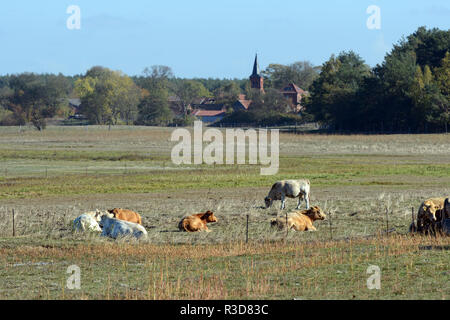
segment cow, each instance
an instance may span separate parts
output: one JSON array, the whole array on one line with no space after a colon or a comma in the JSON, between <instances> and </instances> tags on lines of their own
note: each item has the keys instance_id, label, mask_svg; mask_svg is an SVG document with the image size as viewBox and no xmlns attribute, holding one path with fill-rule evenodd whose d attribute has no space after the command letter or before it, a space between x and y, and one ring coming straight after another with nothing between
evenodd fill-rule
<instances>
[{"instance_id":1,"label":"cow","mask_svg":"<svg viewBox=\"0 0 450 320\"><path fill-rule=\"evenodd\" d=\"M324 212L317 206L315 206L308 209L309 210L296 211L289 213L287 219L287 226L289 229L293 229L297 231L316 231L317 229L313 226L313 222L317 220L325 220L326 216ZM286 228L286 218L282 217L271 219L271 227L278 227L279 230L282 230Z\"/></svg>"},{"instance_id":2,"label":"cow","mask_svg":"<svg viewBox=\"0 0 450 320\"><path fill-rule=\"evenodd\" d=\"M141 216L137 213L133 211L125 209L117 208L110 210L107 211L111 214L113 214L114 218L135 223L142 225L142 220Z\"/></svg>"},{"instance_id":3,"label":"cow","mask_svg":"<svg viewBox=\"0 0 450 320\"><path fill-rule=\"evenodd\" d=\"M218 222L218 220L214 213L210 211L206 211L208 212L196 214L183 218L179 223L178 227L180 231L193 232L203 231L210 232L207 226L207 223L211 223Z\"/></svg>"},{"instance_id":4,"label":"cow","mask_svg":"<svg viewBox=\"0 0 450 320\"><path fill-rule=\"evenodd\" d=\"M296 209L299 210L301 205L302 200L305 199L306 205L306 209L310 209L310 181L306 179L302 179L298 180L285 180L276 182L272 187L268 195L265 199L265 204L266 208L270 208L275 200L281 200L281 210L285 209L285 198L299 198L298 203Z\"/></svg>"},{"instance_id":5,"label":"cow","mask_svg":"<svg viewBox=\"0 0 450 320\"><path fill-rule=\"evenodd\" d=\"M445 219L450 219L450 198L446 198L444 202L444 211L443 209L444 213Z\"/></svg>"},{"instance_id":6,"label":"cow","mask_svg":"<svg viewBox=\"0 0 450 320\"><path fill-rule=\"evenodd\" d=\"M115 239L127 237L133 237L139 240L147 238L148 234L146 230L142 225L135 223L114 218L113 214L109 213L101 217L100 225L103 229L101 236L108 237Z\"/></svg>"},{"instance_id":7,"label":"cow","mask_svg":"<svg viewBox=\"0 0 450 320\"><path fill-rule=\"evenodd\" d=\"M436 224L440 222L440 221L444 219L444 206L445 198L431 198L424 201L420 206L418 211L417 220L417 232L423 232L428 233L431 231L433 234L436 230Z\"/></svg>"},{"instance_id":8,"label":"cow","mask_svg":"<svg viewBox=\"0 0 450 320\"><path fill-rule=\"evenodd\" d=\"M83 214L76 218L73 222L74 229L76 232L80 232L91 231L100 232L102 231L99 225L102 216L106 214L106 212L102 212L97 209L96 211L88 212Z\"/></svg>"}]
</instances>

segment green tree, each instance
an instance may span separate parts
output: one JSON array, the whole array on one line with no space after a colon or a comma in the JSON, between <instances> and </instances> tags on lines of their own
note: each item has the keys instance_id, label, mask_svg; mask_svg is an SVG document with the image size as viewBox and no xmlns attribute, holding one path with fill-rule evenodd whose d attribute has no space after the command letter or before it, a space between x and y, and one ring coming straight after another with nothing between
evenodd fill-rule
<instances>
[{"instance_id":1,"label":"green tree","mask_svg":"<svg viewBox=\"0 0 450 320\"><path fill-rule=\"evenodd\" d=\"M315 67L308 61L300 61L289 65L274 64L270 64L262 73L265 78L265 86L268 88L273 87L271 88L281 89L285 86L291 82L306 90L307 90L313 82L319 75L319 68Z\"/></svg>"},{"instance_id":2,"label":"green tree","mask_svg":"<svg viewBox=\"0 0 450 320\"><path fill-rule=\"evenodd\" d=\"M233 105L236 101L237 100L240 93L240 89L239 85L235 82L234 81L230 81L223 84L214 91L214 97L216 101L216 103L221 104L222 102L227 109L227 110L232 108Z\"/></svg>"},{"instance_id":3,"label":"green tree","mask_svg":"<svg viewBox=\"0 0 450 320\"><path fill-rule=\"evenodd\" d=\"M87 72L85 76L79 79L75 83L75 90L82 102L82 112L92 122L98 124L117 124L120 119L129 124L136 120L138 113L138 106L141 96L141 91L129 77L118 71L114 71L101 67L94 67Z\"/></svg>"},{"instance_id":4,"label":"green tree","mask_svg":"<svg viewBox=\"0 0 450 320\"><path fill-rule=\"evenodd\" d=\"M10 110L13 114L16 124L23 124L30 122L39 130L45 129L46 125L46 119L55 116L56 112L65 104L70 87L64 76L60 75L39 75L32 73L21 73L23 74L14 75L9 78L8 88L4 87L2 90L0 100L4 108Z\"/></svg>"},{"instance_id":5,"label":"green tree","mask_svg":"<svg viewBox=\"0 0 450 320\"><path fill-rule=\"evenodd\" d=\"M144 97L139 105L139 117L137 123L142 125L165 126L172 122L173 118L173 114L169 107L168 102L168 95L167 91L162 88L154 88L152 92L148 94Z\"/></svg>"},{"instance_id":6,"label":"green tree","mask_svg":"<svg viewBox=\"0 0 450 320\"><path fill-rule=\"evenodd\" d=\"M202 83L192 80L183 80L178 82L175 88L175 92L179 99L179 107L181 112L186 116L187 116L189 106L194 103L195 100L202 97L212 97L211 93L204 87Z\"/></svg>"},{"instance_id":7,"label":"green tree","mask_svg":"<svg viewBox=\"0 0 450 320\"><path fill-rule=\"evenodd\" d=\"M370 69L356 53L351 51L342 53L336 57L333 55L328 61L323 64L320 76L315 80L310 89L310 96L306 101L306 107L308 112L314 115L316 120L322 123L332 127L336 130L351 130L358 119L359 110L356 102L360 88L371 74Z\"/></svg>"}]
</instances>

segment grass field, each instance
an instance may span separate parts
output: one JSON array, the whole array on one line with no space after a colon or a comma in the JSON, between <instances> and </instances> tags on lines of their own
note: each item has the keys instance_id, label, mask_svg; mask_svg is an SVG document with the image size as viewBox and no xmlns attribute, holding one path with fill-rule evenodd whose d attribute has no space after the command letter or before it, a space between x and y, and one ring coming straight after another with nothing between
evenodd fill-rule
<instances>
[{"instance_id":1,"label":"grass field","mask_svg":"<svg viewBox=\"0 0 450 320\"><path fill-rule=\"evenodd\" d=\"M412 213L426 197L450 195L450 135L421 135L345 136L280 134L280 170L276 176L259 176L259 166L244 165L236 166L175 166L169 158L174 143L170 142L171 128L117 127L90 127L50 127L42 133L29 128L3 127L0 133L0 299L314 299L448 299L450 292L450 241L448 237L433 238L407 235ZM309 178L312 184L312 205L319 205L329 214L329 220L317 222L318 233L279 232L270 229L269 220L278 215L279 202L267 211L261 207L273 181L285 178ZM72 220L82 213L95 209L110 209L115 207L129 208L139 212L149 233L148 240L138 242L112 241L92 234L78 235L72 232ZM177 232L177 224L184 215L213 209L220 221L210 227L212 233L190 234ZM81 268L81 290L67 290L67 267L75 264ZM367 269L372 264L381 268L381 290L369 290L366 285ZM249 215L249 243L246 242L246 215ZM15 237L12 237L12 209L15 213ZM287 209L295 208L295 200L287 199Z\"/></svg>"}]
</instances>

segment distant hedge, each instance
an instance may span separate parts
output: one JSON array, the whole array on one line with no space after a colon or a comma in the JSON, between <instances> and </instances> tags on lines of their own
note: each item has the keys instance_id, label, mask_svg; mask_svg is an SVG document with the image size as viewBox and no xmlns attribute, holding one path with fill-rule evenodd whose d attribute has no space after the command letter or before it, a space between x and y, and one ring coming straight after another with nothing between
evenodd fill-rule
<instances>
[{"instance_id":1,"label":"distant hedge","mask_svg":"<svg viewBox=\"0 0 450 320\"><path fill-rule=\"evenodd\" d=\"M304 119L300 115L294 114L287 114L275 112L266 112L244 111L237 111L228 115L218 122L215 123L215 126L219 126L223 125L225 126L242 124L256 126L265 126L288 125L293 125L303 123Z\"/></svg>"}]
</instances>

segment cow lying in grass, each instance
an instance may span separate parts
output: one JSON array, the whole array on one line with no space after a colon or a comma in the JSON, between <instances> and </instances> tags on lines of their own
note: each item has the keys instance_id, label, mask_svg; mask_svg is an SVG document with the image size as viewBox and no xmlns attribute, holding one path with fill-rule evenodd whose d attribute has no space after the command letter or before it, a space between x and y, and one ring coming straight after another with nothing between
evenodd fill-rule
<instances>
[{"instance_id":1,"label":"cow lying in grass","mask_svg":"<svg viewBox=\"0 0 450 320\"><path fill-rule=\"evenodd\" d=\"M120 220L127 221L135 223L142 225L142 220L141 216L137 213L133 211L125 209L118 208L114 208L116 209L108 210L109 213L113 215L113 217Z\"/></svg>"},{"instance_id":2,"label":"cow lying in grass","mask_svg":"<svg viewBox=\"0 0 450 320\"><path fill-rule=\"evenodd\" d=\"M146 230L142 225L135 223L114 218L113 214L109 213L101 217L100 225L103 229L101 236L109 237L115 239L127 237L132 237L138 239L146 239L148 234Z\"/></svg>"},{"instance_id":3,"label":"cow lying in grass","mask_svg":"<svg viewBox=\"0 0 450 320\"><path fill-rule=\"evenodd\" d=\"M297 231L316 231L317 229L313 226L313 222L317 220L325 220L326 216L322 210L318 206L314 206L307 210L297 211L292 212L288 214L287 221L287 226L289 229L293 229ZM279 217L271 220L271 227L278 227L279 230L282 230L286 228L286 217Z\"/></svg>"},{"instance_id":4,"label":"cow lying in grass","mask_svg":"<svg viewBox=\"0 0 450 320\"><path fill-rule=\"evenodd\" d=\"M206 212L193 215L183 218L180 222L178 227L182 231L190 232L194 232L203 231L210 232L207 226L207 223L212 223L218 221L213 212L208 211Z\"/></svg>"},{"instance_id":5,"label":"cow lying in grass","mask_svg":"<svg viewBox=\"0 0 450 320\"><path fill-rule=\"evenodd\" d=\"M268 195L265 199L266 208L270 208L275 200L281 200L281 210L285 209L285 198L299 198L297 208L295 209L299 210L301 205L302 200L304 199L306 203L306 209L310 209L310 181L306 179L299 180L285 180L277 182L273 185Z\"/></svg>"},{"instance_id":6,"label":"cow lying in grass","mask_svg":"<svg viewBox=\"0 0 450 320\"><path fill-rule=\"evenodd\" d=\"M426 234L431 233L435 233L440 227L441 221L445 219L444 212L444 205L446 198L431 198L424 201L420 206L418 212L417 219L417 223L416 230Z\"/></svg>"},{"instance_id":7,"label":"cow lying in grass","mask_svg":"<svg viewBox=\"0 0 450 320\"><path fill-rule=\"evenodd\" d=\"M81 215L75 219L73 223L74 229L77 232L83 232L88 231L101 232L102 230L99 225L100 220L103 215L107 214L106 212L102 212L98 210L95 211L86 213Z\"/></svg>"}]
</instances>

